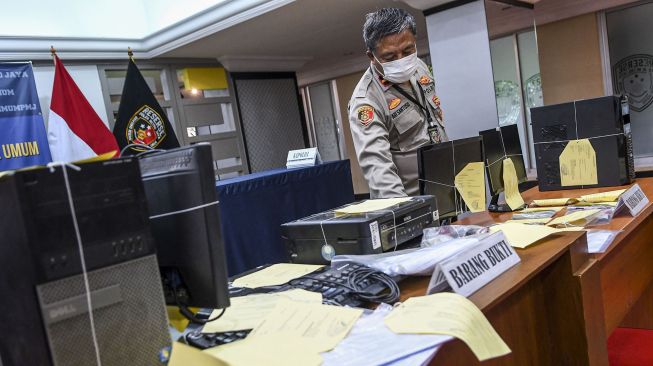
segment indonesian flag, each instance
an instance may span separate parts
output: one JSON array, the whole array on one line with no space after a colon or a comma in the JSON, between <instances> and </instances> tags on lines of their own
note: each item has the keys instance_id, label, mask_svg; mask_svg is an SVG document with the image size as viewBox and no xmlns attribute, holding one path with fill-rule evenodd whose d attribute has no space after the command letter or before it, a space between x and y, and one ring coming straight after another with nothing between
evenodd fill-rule
<instances>
[{"instance_id":1,"label":"indonesian flag","mask_svg":"<svg viewBox=\"0 0 653 366\"><path fill-rule=\"evenodd\" d=\"M55 72L48 127L48 140L53 161L70 162L89 158L113 151L117 153L119 149L114 136L98 116L93 109L56 55L54 55Z\"/></svg>"}]
</instances>

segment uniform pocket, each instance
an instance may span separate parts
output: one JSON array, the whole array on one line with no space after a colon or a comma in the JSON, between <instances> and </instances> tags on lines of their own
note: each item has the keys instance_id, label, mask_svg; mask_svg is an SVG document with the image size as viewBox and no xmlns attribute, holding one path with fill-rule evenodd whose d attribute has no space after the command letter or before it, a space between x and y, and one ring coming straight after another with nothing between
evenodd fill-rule
<instances>
[{"instance_id":1,"label":"uniform pocket","mask_svg":"<svg viewBox=\"0 0 653 366\"><path fill-rule=\"evenodd\" d=\"M415 149L418 147L423 145L429 141L428 138L424 117L420 113L414 109L411 109L406 111L396 118L393 122L398 134L398 139L397 143L401 151L410 151Z\"/></svg>"}]
</instances>

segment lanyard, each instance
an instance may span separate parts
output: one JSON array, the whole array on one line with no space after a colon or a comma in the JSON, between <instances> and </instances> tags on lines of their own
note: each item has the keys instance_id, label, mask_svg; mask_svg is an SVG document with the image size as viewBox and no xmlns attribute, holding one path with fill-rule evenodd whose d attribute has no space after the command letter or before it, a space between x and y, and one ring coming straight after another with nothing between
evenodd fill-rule
<instances>
[{"instance_id":1,"label":"lanyard","mask_svg":"<svg viewBox=\"0 0 653 366\"><path fill-rule=\"evenodd\" d=\"M433 125L433 120L429 111L428 107L426 107L412 96L400 87L393 83L392 87L401 94L412 102L414 103L426 112L426 116L429 127ZM424 94L423 89L419 85L418 83L418 87L423 98L426 102L426 98Z\"/></svg>"}]
</instances>

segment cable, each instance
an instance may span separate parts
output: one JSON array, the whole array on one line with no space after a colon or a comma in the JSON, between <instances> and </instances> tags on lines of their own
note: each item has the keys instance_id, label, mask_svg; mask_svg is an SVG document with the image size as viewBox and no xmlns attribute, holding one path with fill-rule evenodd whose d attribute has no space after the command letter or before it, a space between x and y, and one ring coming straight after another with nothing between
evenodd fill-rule
<instances>
[{"instance_id":1,"label":"cable","mask_svg":"<svg viewBox=\"0 0 653 366\"><path fill-rule=\"evenodd\" d=\"M180 309L180 313L186 317L190 321L197 324L204 324L215 321L222 317L224 314L227 308L223 308L219 314L213 318L203 319L197 318L195 314L186 306L179 303L177 303Z\"/></svg>"},{"instance_id":2,"label":"cable","mask_svg":"<svg viewBox=\"0 0 653 366\"><path fill-rule=\"evenodd\" d=\"M304 284L301 282L309 279L316 282L326 284L333 288L343 288L349 291L349 295L363 301L379 303L383 302L385 303L392 304L398 301L400 296L400 291L399 287L392 277L382 272L366 267L361 267L353 270L347 277L347 283L340 283L333 280L321 279L310 276L306 276L289 281L288 285L300 287ZM378 294L371 293L366 289L376 284L382 285L388 290ZM330 299L324 299L324 302L335 302ZM366 285L362 283L368 281Z\"/></svg>"},{"instance_id":3,"label":"cable","mask_svg":"<svg viewBox=\"0 0 653 366\"><path fill-rule=\"evenodd\" d=\"M132 143L127 145L121 149L120 153L120 157L122 157L127 149L132 148L136 148L148 150L154 150L153 148L147 145L139 144ZM137 150L138 152L138 149L134 149Z\"/></svg>"}]
</instances>

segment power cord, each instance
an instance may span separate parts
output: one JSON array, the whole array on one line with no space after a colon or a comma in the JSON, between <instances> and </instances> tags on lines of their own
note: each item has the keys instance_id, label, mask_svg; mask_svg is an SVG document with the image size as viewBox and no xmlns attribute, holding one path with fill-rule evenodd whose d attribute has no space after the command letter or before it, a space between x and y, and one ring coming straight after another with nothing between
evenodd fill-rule
<instances>
[{"instance_id":1,"label":"power cord","mask_svg":"<svg viewBox=\"0 0 653 366\"><path fill-rule=\"evenodd\" d=\"M347 283L339 283L336 281L325 279L321 279L311 276L306 276L289 281L289 285L293 287L302 287L302 281L309 279L316 282L325 284L331 287L338 287L343 288L349 291L349 295L364 301L380 303L381 302L393 304L399 300L400 296L400 291L399 287L392 277L382 272L366 267L361 267L353 270L347 277ZM383 285L387 290L378 294L374 294L365 290L375 283ZM370 282L366 285L362 285L365 280ZM334 302L329 299L325 299L325 302Z\"/></svg>"}]
</instances>

